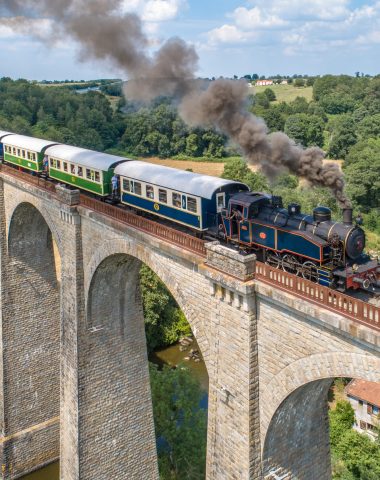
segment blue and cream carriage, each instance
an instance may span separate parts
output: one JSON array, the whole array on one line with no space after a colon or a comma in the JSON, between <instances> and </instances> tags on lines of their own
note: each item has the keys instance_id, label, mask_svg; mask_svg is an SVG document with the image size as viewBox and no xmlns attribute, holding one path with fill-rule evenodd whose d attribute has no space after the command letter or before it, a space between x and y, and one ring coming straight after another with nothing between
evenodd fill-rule
<instances>
[{"instance_id":1,"label":"blue and cream carriage","mask_svg":"<svg viewBox=\"0 0 380 480\"><path fill-rule=\"evenodd\" d=\"M120 190L121 202L137 209L152 213L158 216L166 218L199 231L205 231L218 226L218 219L223 208L227 207L230 196L242 191L248 191L248 187L242 183L210 176L139 161L130 161L120 164L115 168L115 172L120 178Z\"/></svg>"}]
</instances>

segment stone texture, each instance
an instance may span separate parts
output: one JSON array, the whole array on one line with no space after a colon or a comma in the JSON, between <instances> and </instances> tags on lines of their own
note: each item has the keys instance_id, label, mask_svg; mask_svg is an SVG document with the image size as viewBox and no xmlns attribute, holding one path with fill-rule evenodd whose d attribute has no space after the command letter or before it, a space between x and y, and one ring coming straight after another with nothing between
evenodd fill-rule
<instances>
[{"instance_id":1,"label":"stone texture","mask_svg":"<svg viewBox=\"0 0 380 480\"><path fill-rule=\"evenodd\" d=\"M255 257L241 255L215 243L208 244L207 260L81 206L63 189L55 196L1 173L0 178L0 291L1 298L0 407L2 478L11 478L56 458L60 441L61 480L113 479L157 479L158 475L146 350L138 277L139 264L143 261L162 279L187 317L200 348L209 374L209 399L206 480L256 480L269 477L273 469L287 474L287 480L331 479L326 408L326 391L333 376L348 376L380 381L379 338L374 331L253 279ZM59 395L60 430L57 423ZM58 340L60 306L60 352Z\"/></svg>"}]
</instances>

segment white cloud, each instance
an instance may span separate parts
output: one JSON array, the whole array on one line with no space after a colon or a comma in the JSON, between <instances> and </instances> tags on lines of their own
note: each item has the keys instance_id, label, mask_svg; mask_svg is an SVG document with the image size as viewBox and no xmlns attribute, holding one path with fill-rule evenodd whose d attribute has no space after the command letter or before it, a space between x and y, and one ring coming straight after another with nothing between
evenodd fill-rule
<instances>
[{"instance_id":1,"label":"white cloud","mask_svg":"<svg viewBox=\"0 0 380 480\"><path fill-rule=\"evenodd\" d=\"M180 11L186 4L183 0L149 0L145 5L142 12L142 20L150 22L160 22L170 20L174 18L178 15Z\"/></svg>"},{"instance_id":2,"label":"white cloud","mask_svg":"<svg viewBox=\"0 0 380 480\"><path fill-rule=\"evenodd\" d=\"M122 10L126 12L131 12L139 14L144 22L162 22L171 20L177 17L181 10L187 7L187 0L124 0Z\"/></svg>"},{"instance_id":3,"label":"white cloud","mask_svg":"<svg viewBox=\"0 0 380 480\"><path fill-rule=\"evenodd\" d=\"M228 14L229 22L208 32L209 45L214 46L221 44L243 44L251 40L254 45L270 45L272 49L281 49L285 55L296 55L300 53L320 53L332 49L343 51L346 47L358 48L379 43L380 33L380 0L372 2L353 8L351 0L313 0L309 2L302 0L249 0L253 8L242 5Z\"/></svg>"},{"instance_id":4,"label":"white cloud","mask_svg":"<svg viewBox=\"0 0 380 480\"><path fill-rule=\"evenodd\" d=\"M263 29L276 27L283 26L287 24L287 22L276 15L269 14L269 16L257 7L248 10L247 8L243 7L239 7L230 15L234 20L237 26L245 30L254 29Z\"/></svg>"},{"instance_id":5,"label":"white cloud","mask_svg":"<svg viewBox=\"0 0 380 480\"><path fill-rule=\"evenodd\" d=\"M243 43L248 40L253 38L253 33L241 31L236 26L227 24L218 28L211 30L208 34L209 45L226 44L234 44Z\"/></svg>"}]
</instances>

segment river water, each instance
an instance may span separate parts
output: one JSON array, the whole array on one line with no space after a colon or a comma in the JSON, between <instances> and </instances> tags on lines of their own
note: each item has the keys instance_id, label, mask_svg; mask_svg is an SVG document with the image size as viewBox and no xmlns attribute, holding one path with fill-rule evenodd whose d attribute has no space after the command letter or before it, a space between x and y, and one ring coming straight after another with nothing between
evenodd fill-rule
<instances>
[{"instance_id":1,"label":"river water","mask_svg":"<svg viewBox=\"0 0 380 480\"><path fill-rule=\"evenodd\" d=\"M186 361L185 357L189 356L189 349L198 350L198 346L195 341L184 351L180 351L180 345L176 344L159 351L152 353L149 357L150 361L161 366L165 364L171 366L175 366L182 362L182 363L186 364L200 384L202 389L205 393L201 403L201 408L207 408L208 390L208 374L203 360L196 362L193 360ZM22 477L25 480L59 480L59 462L55 462L35 472Z\"/></svg>"}]
</instances>

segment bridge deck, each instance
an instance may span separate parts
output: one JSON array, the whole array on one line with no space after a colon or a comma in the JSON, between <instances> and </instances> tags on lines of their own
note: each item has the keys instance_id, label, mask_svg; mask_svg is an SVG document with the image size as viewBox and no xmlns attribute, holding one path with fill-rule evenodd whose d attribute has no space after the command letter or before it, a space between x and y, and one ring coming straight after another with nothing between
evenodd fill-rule
<instances>
[{"instance_id":1,"label":"bridge deck","mask_svg":"<svg viewBox=\"0 0 380 480\"><path fill-rule=\"evenodd\" d=\"M309 301L322 307L372 328L380 331L380 307L320 285L257 261L255 275L256 279ZM105 215L137 229L143 231L205 258L206 254L205 241L188 234L109 204L108 204L82 194L80 194L80 205ZM18 178L39 188L55 194L56 192L54 183L22 171L0 164L0 172Z\"/></svg>"}]
</instances>

